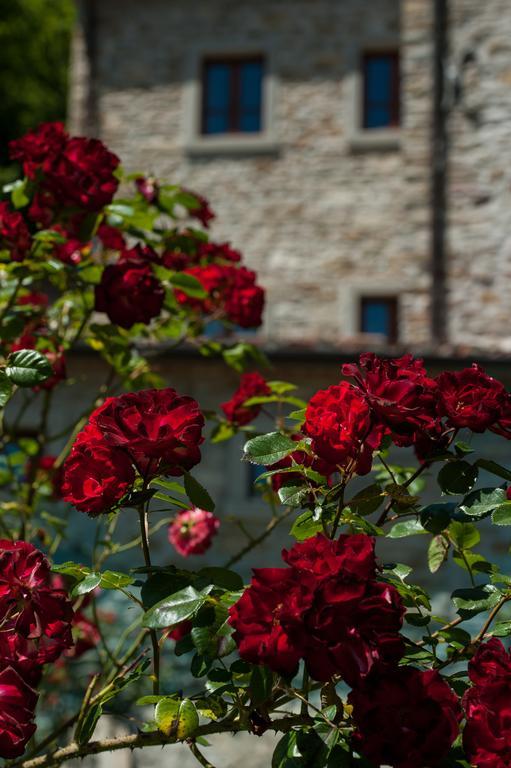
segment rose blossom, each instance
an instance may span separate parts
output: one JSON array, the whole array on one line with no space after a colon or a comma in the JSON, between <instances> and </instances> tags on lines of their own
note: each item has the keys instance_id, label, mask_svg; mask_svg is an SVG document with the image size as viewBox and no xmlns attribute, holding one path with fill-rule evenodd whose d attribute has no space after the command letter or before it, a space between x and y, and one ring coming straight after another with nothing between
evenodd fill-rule
<instances>
[{"instance_id":1,"label":"rose blossom","mask_svg":"<svg viewBox=\"0 0 511 768\"><path fill-rule=\"evenodd\" d=\"M231 609L229 622L235 629L233 636L242 658L252 663L266 665L280 674L292 675L296 672L299 659L303 658L312 677L325 682L338 673L352 686L368 674L374 664L382 661L395 662L402 656L404 648L399 632L404 610L396 588L375 579L374 539L364 534L344 535L333 541L320 534L283 552L283 558L290 567L256 569L250 586Z\"/></svg>"},{"instance_id":2,"label":"rose blossom","mask_svg":"<svg viewBox=\"0 0 511 768\"><path fill-rule=\"evenodd\" d=\"M334 385L325 390L319 390L311 399L307 407L303 432L312 439L312 450L321 458L330 464L341 467L344 471L365 474L370 471L372 462L372 452L378 448L381 440L382 429L374 427L370 408L363 394L349 383L343 381L338 385Z\"/></svg>"},{"instance_id":3,"label":"rose blossom","mask_svg":"<svg viewBox=\"0 0 511 768\"><path fill-rule=\"evenodd\" d=\"M179 395L174 389L168 388L160 390L153 389L130 393L107 399L104 404L91 415L91 420L107 444L123 450L130 456L141 473L147 476L154 476L158 474L182 475L184 471L188 471L200 461L201 456L199 446L203 442L202 431L204 424L204 418L197 403L193 398Z\"/></svg>"},{"instance_id":4,"label":"rose blossom","mask_svg":"<svg viewBox=\"0 0 511 768\"><path fill-rule=\"evenodd\" d=\"M52 164L65 147L68 135L62 122L42 123L36 130L26 133L23 137L9 142L9 155L11 159L16 160L22 163L24 174L34 180L36 173L40 168L45 174L51 169Z\"/></svg>"},{"instance_id":5,"label":"rose blossom","mask_svg":"<svg viewBox=\"0 0 511 768\"><path fill-rule=\"evenodd\" d=\"M375 765L386 765L395 768L429 768L437 765L448 752L458 733L461 716L461 708L457 697L435 669L422 671L409 666L392 668L375 668L363 684L348 695L348 703L353 706L352 716L356 726L352 744Z\"/></svg>"},{"instance_id":6,"label":"rose blossom","mask_svg":"<svg viewBox=\"0 0 511 768\"><path fill-rule=\"evenodd\" d=\"M15 670L10 667L6 667L0 671L0 756L9 759L21 756L25 750L25 746L36 730L36 726L33 722L35 708L38 698L37 692L25 682Z\"/></svg>"},{"instance_id":7,"label":"rose blossom","mask_svg":"<svg viewBox=\"0 0 511 768\"><path fill-rule=\"evenodd\" d=\"M168 526L168 540L180 554L185 557L202 554L211 546L212 538L217 534L220 522L211 512L195 507L191 509L179 512L173 522Z\"/></svg>"},{"instance_id":8,"label":"rose blossom","mask_svg":"<svg viewBox=\"0 0 511 768\"><path fill-rule=\"evenodd\" d=\"M270 395L271 391L264 378L257 372L241 374L239 386L229 401L224 402L220 406L224 412L229 422L241 426L248 424L256 418L261 410L261 405L244 406L243 404L252 397Z\"/></svg>"},{"instance_id":9,"label":"rose blossom","mask_svg":"<svg viewBox=\"0 0 511 768\"><path fill-rule=\"evenodd\" d=\"M492 377L487 375L479 365L473 364L471 368L467 368L457 372L444 372L437 377L439 397L438 407L440 415L447 417L448 424L457 428L468 428L475 432L481 433L497 422L506 404L507 394L503 384Z\"/></svg>"},{"instance_id":10,"label":"rose blossom","mask_svg":"<svg viewBox=\"0 0 511 768\"><path fill-rule=\"evenodd\" d=\"M132 486L135 479L135 474L131 461L125 452L105 442L94 425L90 424L79 434L70 454L64 465L64 476L62 486L63 499L72 504L79 510L93 516L108 512L116 505Z\"/></svg>"},{"instance_id":11,"label":"rose blossom","mask_svg":"<svg viewBox=\"0 0 511 768\"><path fill-rule=\"evenodd\" d=\"M382 359L371 353L360 355L359 368L355 365L343 365L342 370L344 375L354 377L358 385L365 395L370 406L376 417L385 427L395 444L401 446L409 446L415 443L417 435L435 429L437 423L436 404L436 392L437 386L434 380L428 377L422 360L414 359L410 354L396 359Z\"/></svg>"},{"instance_id":12,"label":"rose blossom","mask_svg":"<svg viewBox=\"0 0 511 768\"><path fill-rule=\"evenodd\" d=\"M5 202L0 202L0 250L4 249L8 250L13 261L22 262L31 247L31 237L22 215L19 211L14 211L10 209L9 203Z\"/></svg>"},{"instance_id":13,"label":"rose blossom","mask_svg":"<svg viewBox=\"0 0 511 768\"><path fill-rule=\"evenodd\" d=\"M100 283L95 287L95 310L101 312L105 312L111 321L122 328L129 329L136 323L148 324L151 320L160 314L165 296L164 290L160 282L154 275L149 264L143 259L136 256L121 258L117 263L106 267L103 272Z\"/></svg>"},{"instance_id":14,"label":"rose blossom","mask_svg":"<svg viewBox=\"0 0 511 768\"><path fill-rule=\"evenodd\" d=\"M209 222L217 216L215 214L210 207L208 200L203 196L197 193L184 188L182 188L182 192L195 198L196 203L188 208L188 212L191 217L197 219L205 228L209 228Z\"/></svg>"},{"instance_id":15,"label":"rose blossom","mask_svg":"<svg viewBox=\"0 0 511 768\"><path fill-rule=\"evenodd\" d=\"M58 639L64 647L72 645L70 626L73 614L72 608L65 590L54 589L51 584L51 575L49 563L42 553L31 544L23 541L0 540L0 622L5 630L8 623L12 622L13 629L24 638L35 639L45 636Z\"/></svg>"},{"instance_id":16,"label":"rose blossom","mask_svg":"<svg viewBox=\"0 0 511 768\"><path fill-rule=\"evenodd\" d=\"M463 702L467 720L463 735L463 745L471 764L480 768L507 768L511 763L511 656L505 649L500 640L493 638L480 646L477 652L468 665L469 678L475 685L466 692Z\"/></svg>"}]
</instances>

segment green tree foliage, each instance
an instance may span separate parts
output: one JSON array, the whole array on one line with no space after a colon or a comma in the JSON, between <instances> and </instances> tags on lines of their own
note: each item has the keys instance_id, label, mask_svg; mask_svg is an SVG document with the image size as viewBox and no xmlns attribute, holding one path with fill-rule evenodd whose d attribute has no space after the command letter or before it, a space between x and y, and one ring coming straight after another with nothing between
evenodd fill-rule
<instances>
[{"instance_id":1,"label":"green tree foliage","mask_svg":"<svg viewBox=\"0 0 511 768\"><path fill-rule=\"evenodd\" d=\"M7 142L44 121L64 119L66 112L67 84L69 52L74 13L73 0L0 0L0 167L1 181L16 176L15 168L8 166Z\"/></svg>"}]
</instances>

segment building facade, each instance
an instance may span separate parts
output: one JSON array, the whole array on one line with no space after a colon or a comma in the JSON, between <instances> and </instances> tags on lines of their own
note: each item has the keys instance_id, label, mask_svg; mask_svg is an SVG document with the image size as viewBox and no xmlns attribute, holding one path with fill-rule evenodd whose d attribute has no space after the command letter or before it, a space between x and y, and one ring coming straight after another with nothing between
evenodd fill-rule
<instances>
[{"instance_id":1,"label":"building facade","mask_svg":"<svg viewBox=\"0 0 511 768\"><path fill-rule=\"evenodd\" d=\"M83 2L74 42L69 121L72 130L99 136L118 152L129 170L145 170L205 193L219 217L213 233L241 248L269 293L263 340L271 347L357 349L380 344L458 356L474 349L495 356L511 352L507 295L511 286L511 171L506 159L511 137L511 10L505 0L376 0L366 4L351 0L197 0L191 5L183 0L89 0Z\"/></svg>"}]
</instances>

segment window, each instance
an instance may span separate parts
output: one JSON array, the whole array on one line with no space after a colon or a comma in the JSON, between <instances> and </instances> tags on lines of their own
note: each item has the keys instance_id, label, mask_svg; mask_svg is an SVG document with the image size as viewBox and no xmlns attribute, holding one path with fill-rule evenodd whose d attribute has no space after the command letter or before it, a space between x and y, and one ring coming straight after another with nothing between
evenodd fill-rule
<instances>
[{"instance_id":1,"label":"window","mask_svg":"<svg viewBox=\"0 0 511 768\"><path fill-rule=\"evenodd\" d=\"M202 134L243 133L259 133L263 130L262 109L262 100L264 69L263 57L248 57L242 58L208 59L204 61L202 81Z\"/></svg>"},{"instance_id":2,"label":"window","mask_svg":"<svg viewBox=\"0 0 511 768\"><path fill-rule=\"evenodd\" d=\"M397 51L392 52L366 53L363 57L363 129L372 129L396 127L400 124L400 90L399 55Z\"/></svg>"},{"instance_id":3,"label":"window","mask_svg":"<svg viewBox=\"0 0 511 768\"><path fill-rule=\"evenodd\" d=\"M390 343L396 343L398 334L398 309L396 297L382 297L372 296L370 297L362 297L360 301L360 329L361 333L378 334L385 336Z\"/></svg>"}]
</instances>

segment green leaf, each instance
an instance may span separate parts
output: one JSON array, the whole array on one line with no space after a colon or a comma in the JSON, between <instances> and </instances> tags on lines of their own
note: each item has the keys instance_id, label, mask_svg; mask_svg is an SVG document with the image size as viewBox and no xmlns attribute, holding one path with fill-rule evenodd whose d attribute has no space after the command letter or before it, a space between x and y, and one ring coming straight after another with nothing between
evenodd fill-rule
<instances>
[{"instance_id":1,"label":"green leaf","mask_svg":"<svg viewBox=\"0 0 511 768\"><path fill-rule=\"evenodd\" d=\"M163 628L174 625L191 618L208 599L207 594L199 592L191 586L189 586L165 598L148 610L145 614L143 620L143 626L154 629Z\"/></svg>"},{"instance_id":2,"label":"green leaf","mask_svg":"<svg viewBox=\"0 0 511 768\"><path fill-rule=\"evenodd\" d=\"M94 590L97 586L98 587L101 581L101 574L92 572L88 575L76 585L72 591L72 596L77 596L87 594Z\"/></svg>"},{"instance_id":3,"label":"green leaf","mask_svg":"<svg viewBox=\"0 0 511 768\"><path fill-rule=\"evenodd\" d=\"M206 489L191 475L187 471L184 474L184 487L187 495L193 505L203 510L213 512L215 508L215 504Z\"/></svg>"},{"instance_id":4,"label":"green leaf","mask_svg":"<svg viewBox=\"0 0 511 768\"><path fill-rule=\"evenodd\" d=\"M104 589L120 589L132 584L134 580L132 577L123 573L108 570L100 574L100 579L99 586Z\"/></svg>"},{"instance_id":5,"label":"green leaf","mask_svg":"<svg viewBox=\"0 0 511 768\"><path fill-rule=\"evenodd\" d=\"M184 573L174 569L173 571L156 573L152 574L143 585L141 591L141 596L144 607L147 610L167 597L180 591L190 585L191 577L189 573Z\"/></svg>"},{"instance_id":6,"label":"green leaf","mask_svg":"<svg viewBox=\"0 0 511 768\"><path fill-rule=\"evenodd\" d=\"M302 501L309 495L310 491L307 487L291 485L282 485L278 491L278 496L282 504L293 507L297 507L301 505Z\"/></svg>"},{"instance_id":7,"label":"green leaf","mask_svg":"<svg viewBox=\"0 0 511 768\"><path fill-rule=\"evenodd\" d=\"M175 738L180 741L189 738L197 730L199 723L199 719L197 711L194 704L191 700L187 699L180 701L169 697L163 699L158 702L155 708L155 721L158 728L164 735Z\"/></svg>"},{"instance_id":8,"label":"green leaf","mask_svg":"<svg viewBox=\"0 0 511 768\"><path fill-rule=\"evenodd\" d=\"M291 383L283 381L276 380L272 380L267 382L267 384L272 392L275 394L281 395L286 393L297 389L297 386Z\"/></svg>"},{"instance_id":9,"label":"green leaf","mask_svg":"<svg viewBox=\"0 0 511 768\"><path fill-rule=\"evenodd\" d=\"M11 186L10 184L11 201L15 209L19 209L27 205L30 201L27 191L28 178L16 180Z\"/></svg>"},{"instance_id":10,"label":"green leaf","mask_svg":"<svg viewBox=\"0 0 511 768\"><path fill-rule=\"evenodd\" d=\"M507 501L505 489L497 488L483 488L472 492L464 498L460 506L460 510L465 514L475 518L481 519L489 515L498 507Z\"/></svg>"},{"instance_id":11,"label":"green leaf","mask_svg":"<svg viewBox=\"0 0 511 768\"><path fill-rule=\"evenodd\" d=\"M390 530L388 534L388 538L400 538L418 534L425 534L427 532L416 518L396 523Z\"/></svg>"},{"instance_id":12,"label":"green leaf","mask_svg":"<svg viewBox=\"0 0 511 768\"><path fill-rule=\"evenodd\" d=\"M169 282L176 288L191 297L201 299L206 298L208 295L201 282L194 276L183 272L174 273L169 279L168 277Z\"/></svg>"},{"instance_id":13,"label":"green leaf","mask_svg":"<svg viewBox=\"0 0 511 768\"><path fill-rule=\"evenodd\" d=\"M290 534L299 541L302 541L311 537L323 530L323 527L320 519L315 519L313 513L310 511L306 511L299 516L295 521L291 529Z\"/></svg>"},{"instance_id":14,"label":"green leaf","mask_svg":"<svg viewBox=\"0 0 511 768\"><path fill-rule=\"evenodd\" d=\"M222 442L231 438L237 433L236 427L233 425L222 421L216 425L211 434L210 439L211 443L215 444Z\"/></svg>"},{"instance_id":15,"label":"green leaf","mask_svg":"<svg viewBox=\"0 0 511 768\"><path fill-rule=\"evenodd\" d=\"M431 540L428 550L428 565L431 573L436 573L448 557L449 545L444 536L438 535Z\"/></svg>"},{"instance_id":16,"label":"green leaf","mask_svg":"<svg viewBox=\"0 0 511 768\"><path fill-rule=\"evenodd\" d=\"M46 380L52 373L52 367L45 355L35 350L21 350L12 354L8 358L5 373L10 380L15 384L22 387L32 387Z\"/></svg>"},{"instance_id":17,"label":"green leaf","mask_svg":"<svg viewBox=\"0 0 511 768\"><path fill-rule=\"evenodd\" d=\"M478 475L478 468L461 459L460 461L449 461L443 466L438 474L438 483L442 491L447 494L453 495L464 494L471 490L477 479Z\"/></svg>"},{"instance_id":18,"label":"green leaf","mask_svg":"<svg viewBox=\"0 0 511 768\"><path fill-rule=\"evenodd\" d=\"M273 682L273 674L271 670L264 666L254 666L251 674L249 690L251 695L252 703L256 706L262 703L271 697Z\"/></svg>"},{"instance_id":19,"label":"green leaf","mask_svg":"<svg viewBox=\"0 0 511 768\"><path fill-rule=\"evenodd\" d=\"M74 737L78 745L82 746L88 743L92 737L97 724L103 712L103 705L101 701L97 703L89 706L85 715L76 728Z\"/></svg>"},{"instance_id":20,"label":"green leaf","mask_svg":"<svg viewBox=\"0 0 511 768\"><path fill-rule=\"evenodd\" d=\"M0 408L4 407L12 396L14 386L12 381L9 378L4 371L0 370Z\"/></svg>"},{"instance_id":21,"label":"green leaf","mask_svg":"<svg viewBox=\"0 0 511 768\"><path fill-rule=\"evenodd\" d=\"M197 574L197 580L207 585L211 584L222 588L229 591L237 591L243 589L243 579L235 572L226 568L220 567L214 567L212 566L201 569Z\"/></svg>"},{"instance_id":22,"label":"green leaf","mask_svg":"<svg viewBox=\"0 0 511 768\"><path fill-rule=\"evenodd\" d=\"M373 483L360 491L352 498L348 505L352 509L359 515L366 516L371 514L378 509L381 504L384 497L381 487L377 484Z\"/></svg>"},{"instance_id":23,"label":"green leaf","mask_svg":"<svg viewBox=\"0 0 511 768\"><path fill-rule=\"evenodd\" d=\"M506 501L495 509L492 514L492 521L495 525L499 525L504 526L511 525L511 501Z\"/></svg>"},{"instance_id":24,"label":"green leaf","mask_svg":"<svg viewBox=\"0 0 511 768\"><path fill-rule=\"evenodd\" d=\"M279 432L274 432L253 438L246 443L244 447L245 457L252 463L264 465L271 465L285 457L297 449L300 444L294 441L289 437Z\"/></svg>"},{"instance_id":25,"label":"green leaf","mask_svg":"<svg viewBox=\"0 0 511 768\"><path fill-rule=\"evenodd\" d=\"M202 716L210 719L216 721L222 718L226 714L227 706L222 699L212 696L196 699L194 702L197 710Z\"/></svg>"},{"instance_id":26,"label":"green leaf","mask_svg":"<svg viewBox=\"0 0 511 768\"><path fill-rule=\"evenodd\" d=\"M501 594L493 585L484 585L466 589L461 589L455 590L452 594L452 599L459 615L463 618L470 618L482 612L491 610L499 601Z\"/></svg>"},{"instance_id":27,"label":"green leaf","mask_svg":"<svg viewBox=\"0 0 511 768\"><path fill-rule=\"evenodd\" d=\"M450 523L452 514L455 512L457 505L453 502L440 503L432 504L425 507L420 511L420 521L424 528L430 532L436 534L441 533Z\"/></svg>"},{"instance_id":28,"label":"green leaf","mask_svg":"<svg viewBox=\"0 0 511 768\"><path fill-rule=\"evenodd\" d=\"M480 542L480 535L475 525L468 523L464 523L455 521L450 524L448 532L451 539L456 548L460 550L468 550Z\"/></svg>"},{"instance_id":29,"label":"green leaf","mask_svg":"<svg viewBox=\"0 0 511 768\"><path fill-rule=\"evenodd\" d=\"M494 624L488 632L488 634L498 637L507 637L511 635L511 621L501 621Z\"/></svg>"}]
</instances>

